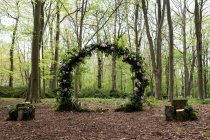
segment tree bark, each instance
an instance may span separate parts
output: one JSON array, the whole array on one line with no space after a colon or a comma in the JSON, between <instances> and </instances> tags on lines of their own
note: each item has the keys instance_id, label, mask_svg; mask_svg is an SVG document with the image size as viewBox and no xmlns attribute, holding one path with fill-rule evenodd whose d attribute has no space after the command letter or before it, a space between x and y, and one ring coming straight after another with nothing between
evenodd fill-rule
<instances>
[{"instance_id":1,"label":"tree bark","mask_svg":"<svg viewBox=\"0 0 210 140\"><path fill-rule=\"evenodd\" d=\"M16 2L17 11L18 13L16 14L18 14L16 18L14 18L15 20L15 26L13 32L12 38L12 42L10 50L10 72L11 72L9 76L9 87L13 87L13 79L14 65L14 48L16 37L17 30L19 22L19 4L20 3Z\"/></svg>"},{"instance_id":2,"label":"tree bark","mask_svg":"<svg viewBox=\"0 0 210 140\"><path fill-rule=\"evenodd\" d=\"M171 101L173 100L174 90L174 52L173 48L174 50L173 43L173 25L171 17L170 2L169 0L166 0L167 6L167 17L168 21L169 33L169 100Z\"/></svg>"},{"instance_id":3,"label":"tree bark","mask_svg":"<svg viewBox=\"0 0 210 140\"><path fill-rule=\"evenodd\" d=\"M204 78L203 76L204 84L204 97L203 95L204 99L207 98L207 92L208 78L207 79L208 73L208 48L206 48L204 52L203 64L204 66Z\"/></svg>"},{"instance_id":4,"label":"tree bark","mask_svg":"<svg viewBox=\"0 0 210 140\"><path fill-rule=\"evenodd\" d=\"M60 9L59 2L57 2L56 11L57 11L56 18L56 28L55 43L55 48L54 57L53 72L53 77L51 85L52 90L58 89L57 88L57 73L58 67L59 55L58 57L59 51L59 47L60 31Z\"/></svg>"},{"instance_id":5,"label":"tree bark","mask_svg":"<svg viewBox=\"0 0 210 140\"><path fill-rule=\"evenodd\" d=\"M31 75L30 81L31 79L30 86L30 91L29 98L28 98L30 102L35 103L40 101L39 92L39 50L40 36L41 24L40 20L41 12L41 1L39 0L35 0L34 5L35 5L34 20L33 36L32 43L32 54L31 58L32 62Z\"/></svg>"},{"instance_id":6,"label":"tree bark","mask_svg":"<svg viewBox=\"0 0 210 140\"><path fill-rule=\"evenodd\" d=\"M99 52L97 52L98 67L98 73L97 77L98 83L98 89L101 89L102 87L102 82L103 68L103 58L102 60L103 54ZM99 21L98 16L98 12L97 10L96 17L97 24L96 27L97 25L96 30L98 31L99 29ZM100 39L98 38L100 37L99 32L97 32L97 36L96 34L97 40L97 44L99 44L100 43Z\"/></svg>"},{"instance_id":7,"label":"tree bark","mask_svg":"<svg viewBox=\"0 0 210 140\"><path fill-rule=\"evenodd\" d=\"M147 9L146 5L145 0L142 0L142 7L144 15L144 19L145 23L146 31L149 44L151 59L152 63L152 67L155 78L155 97L159 99L161 98L162 86L161 88L162 82L162 63L161 59L162 55L161 55L162 37L162 29L164 17L165 9L165 1L164 1L162 9L162 13L161 10L161 4L159 0L157 0L158 6L158 18L157 41L156 39L157 47L156 45L157 49L156 56L155 55L154 47L152 37L150 33L150 29L149 24L147 13Z\"/></svg>"},{"instance_id":8,"label":"tree bark","mask_svg":"<svg viewBox=\"0 0 210 140\"><path fill-rule=\"evenodd\" d=\"M116 90L116 56L115 52L113 52L112 57L112 90L110 91L115 92ZM117 17L118 11L117 9L115 13L114 24L114 41L117 41ZM115 0L115 9L117 7L118 1L119 0Z\"/></svg>"},{"instance_id":9,"label":"tree bark","mask_svg":"<svg viewBox=\"0 0 210 140\"><path fill-rule=\"evenodd\" d=\"M199 5L198 2L198 0L195 0L195 12L194 10L195 16L194 20L195 26L196 42L197 58L197 65L198 81L198 95L199 99L203 99L203 76L202 59L202 35L201 31L202 23L202 6L203 2L202 1Z\"/></svg>"},{"instance_id":10,"label":"tree bark","mask_svg":"<svg viewBox=\"0 0 210 140\"><path fill-rule=\"evenodd\" d=\"M190 93L189 94L188 88L189 72L187 62L187 49L186 34L186 0L184 0L184 5L182 11L182 26L183 42L183 54L184 70L184 97L186 98L188 97Z\"/></svg>"},{"instance_id":11,"label":"tree bark","mask_svg":"<svg viewBox=\"0 0 210 140\"><path fill-rule=\"evenodd\" d=\"M78 31L77 34L78 47L79 51L82 49L83 35L83 31L84 21L87 5L87 0L82 0L81 9L80 15L79 28L77 27L78 28L77 31ZM74 94L75 106L77 109L78 105L78 99L79 87L82 86L78 84L80 84L80 65L79 63L76 67L75 72L75 79Z\"/></svg>"}]
</instances>

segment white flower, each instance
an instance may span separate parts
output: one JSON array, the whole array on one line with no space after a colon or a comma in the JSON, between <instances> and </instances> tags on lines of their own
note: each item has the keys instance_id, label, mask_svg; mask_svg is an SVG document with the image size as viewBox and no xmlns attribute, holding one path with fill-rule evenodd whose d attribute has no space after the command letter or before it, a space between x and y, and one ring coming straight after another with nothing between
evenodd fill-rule
<instances>
[{"instance_id":1,"label":"white flower","mask_svg":"<svg viewBox=\"0 0 210 140\"><path fill-rule=\"evenodd\" d=\"M101 47L106 47L106 44L101 44Z\"/></svg>"},{"instance_id":2,"label":"white flower","mask_svg":"<svg viewBox=\"0 0 210 140\"><path fill-rule=\"evenodd\" d=\"M116 49L115 48L114 46L110 46L112 47L110 48L112 51Z\"/></svg>"},{"instance_id":3,"label":"white flower","mask_svg":"<svg viewBox=\"0 0 210 140\"><path fill-rule=\"evenodd\" d=\"M125 60L126 59L129 57L126 55L123 56Z\"/></svg>"},{"instance_id":4,"label":"white flower","mask_svg":"<svg viewBox=\"0 0 210 140\"><path fill-rule=\"evenodd\" d=\"M139 92L139 88L137 87L135 87L134 90L135 92Z\"/></svg>"},{"instance_id":5,"label":"white flower","mask_svg":"<svg viewBox=\"0 0 210 140\"><path fill-rule=\"evenodd\" d=\"M140 66L140 62L137 62L137 66Z\"/></svg>"},{"instance_id":6,"label":"white flower","mask_svg":"<svg viewBox=\"0 0 210 140\"><path fill-rule=\"evenodd\" d=\"M141 82L136 78L134 82L136 83Z\"/></svg>"},{"instance_id":7,"label":"white flower","mask_svg":"<svg viewBox=\"0 0 210 140\"><path fill-rule=\"evenodd\" d=\"M62 91L67 92L68 88L66 88Z\"/></svg>"},{"instance_id":8,"label":"white flower","mask_svg":"<svg viewBox=\"0 0 210 140\"><path fill-rule=\"evenodd\" d=\"M79 60L83 60L83 57L80 57Z\"/></svg>"}]
</instances>

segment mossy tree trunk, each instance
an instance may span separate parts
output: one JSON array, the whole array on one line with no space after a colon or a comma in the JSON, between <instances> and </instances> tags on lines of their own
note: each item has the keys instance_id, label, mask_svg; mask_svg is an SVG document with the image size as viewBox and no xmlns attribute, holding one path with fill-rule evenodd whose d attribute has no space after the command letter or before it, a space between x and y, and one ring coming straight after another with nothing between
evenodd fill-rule
<instances>
[{"instance_id":1,"label":"mossy tree trunk","mask_svg":"<svg viewBox=\"0 0 210 140\"><path fill-rule=\"evenodd\" d=\"M19 13L20 15L19 10L19 3L18 1L16 2L17 16L15 17L11 16L8 12L8 15L15 20L15 25L12 36L12 41L10 51L10 68L9 83L9 87L13 87L13 80L14 64L14 47L16 38L17 28L18 30L19 18Z\"/></svg>"}]
</instances>

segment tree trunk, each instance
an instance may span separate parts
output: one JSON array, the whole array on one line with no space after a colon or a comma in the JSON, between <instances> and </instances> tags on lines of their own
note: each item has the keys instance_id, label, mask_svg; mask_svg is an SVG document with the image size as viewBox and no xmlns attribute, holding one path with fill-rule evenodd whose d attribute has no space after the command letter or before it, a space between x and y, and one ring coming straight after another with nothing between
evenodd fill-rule
<instances>
[{"instance_id":1,"label":"tree trunk","mask_svg":"<svg viewBox=\"0 0 210 140\"><path fill-rule=\"evenodd\" d=\"M103 68L103 64L101 56L102 54L99 52L97 52L98 64L98 88L101 89L102 87L102 78Z\"/></svg>"},{"instance_id":2,"label":"tree trunk","mask_svg":"<svg viewBox=\"0 0 210 140\"><path fill-rule=\"evenodd\" d=\"M167 68L165 68L166 82L166 94L169 98L170 94L169 96L169 59L166 55L166 59L165 57L167 63L165 67Z\"/></svg>"},{"instance_id":3,"label":"tree trunk","mask_svg":"<svg viewBox=\"0 0 210 140\"><path fill-rule=\"evenodd\" d=\"M50 48L52 52L51 53L51 60L54 60L54 52L53 37L53 19L50 24L49 22L49 28L50 42ZM50 74L53 76L54 74L54 62L51 63ZM49 85L50 89L54 89L53 77L52 78L49 83Z\"/></svg>"},{"instance_id":4,"label":"tree trunk","mask_svg":"<svg viewBox=\"0 0 210 140\"><path fill-rule=\"evenodd\" d=\"M56 11L57 9L56 22L56 28L55 43L55 48L54 57L53 72L53 77L51 85L52 90L58 89L57 88L57 73L58 67L59 55L58 57L59 51L59 46L60 30L60 9L59 2L57 2Z\"/></svg>"},{"instance_id":5,"label":"tree trunk","mask_svg":"<svg viewBox=\"0 0 210 140\"><path fill-rule=\"evenodd\" d=\"M101 89L102 87L102 82L103 68L103 54L101 52L97 52L98 67L98 73L97 77L98 85L98 89ZM98 13L96 13L96 18L97 24L96 31L100 30L99 29L99 24ZM97 38L97 44L101 43L100 42L99 36L100 37L99 33L98 31L96 36Z\"/></svg>"},{"instance_id":6,"label":"tree trunk","mask_svg":"<svg viewBox=\"0 0 210 140\"><path fill-rule=\"evenodd\" d=\"M159 0L157 1L158 7L158 20L157 33L157 37L156 42L157 44L156 49L157 47L156 58L155 55L154 47L152 37L150 33L150 29L148 19L147 13L147 9L146 5L145 0L142 0L142 7L144 15L144 19L145 23L146 31L149 44L151 59L152 63L152 67L155 78L155 85L156 85L155 89L156 89L155 93L155 97L159 99L161 98L161 92L162 92L161 88L162 82L162 62L161 58L162 58L161 52L162 40L162 28L164 19L165 7L165 1L164 1L162 9L162 13L161 10L161 4Z\"/></svg>"},{"instance_id":7,"label":"tree trunk","mask_svg":"<svg viewBox=\"0 0 210 140\"><path fill-rule=\"evenodd\" d=\"M115 51L112 55L112 92L115 92L116 90L116 56ZM114 42L117 41L117 17L118 11L117 9L115 13L114 26ZM115 0L115 9L117 7L118 1L119 0Z\"/></svg>"},{"instance_id":8,"label":"tree trunk","mask_svg":"<svg viewBox=\"0 0 210 140\"><path fill-rule=\"evenodd\" d=\"M173 100L174 88L174 53L173 48L174 50L173 43L173 25L171 17L170 2L169 0L166 0L167 6L167 17L168 21L169 33L169 96L170 94L169 99L171 101Z\"/></svg>"},{"instance_id":9,"label":"tree trunk","mask_svg":"<svg viewBox=\"0 0 210 140\"><path fill-rule=\"evenodd\" d=\"M199 99L203 99L203 77L202 60L202 35L201 31L202 27L201 29L202 23L202 5L203 3L198 4L198 0L195 0L195 16L194 20L195 26L196 42L197 58L197 67L198 83L198 95Z\"/></svg>"},{"instance_id":10,"label":"tree trunk","mask_svg":"<svg viewBox=\"0 0 210 140\"><path fill-rule=\"evenodd\" d=\"M207 98L207 92L208 78L207 80L208 72L208 48L206 48L204 54L203 62L204 66L204 78L203 76L204 80L203 78L204 82L204 97L203 95L204 99Z\"/></svg>"},{"instance_id":11,"label":"tree trunk","mask_svg":"<svg viewBox=\"0 0 210 140\"><path fill-rule=\"evenodd\" d=\"M28 100L33 103L39 102L40 101L39 92L39 50L40 36L41 24L40 20L41 12L41 1L39 0L35 0L34 5L35 5L34 20L33 36L32 43L32 54L31 58L32 62L31 72L31 76L30 81L31 79L30 86L30 92Z\"/></svg>"},{"instance_id":12,"label":"tree trunk","mask_svg":"<svg viewBox=\"0 0 210 140\"><path fill-rule=\"evenodd\" d=\"M14 65L14 57L13 59L14 55L14 48L16 37L17 30L19 21L19 6L17 1L16 4L18 13L16 14L18 14L16 18L14 18L15 20L15 26L13 32L12 38L12 42L10 50L10 72L11 72L9 76L9 87L13 87L13 79Z\"/></svg>"},{"instance_id":13,"label":"tree trunk","mask_svg":"<svg viewBox=\"0 0 210 140\"><path fill-rule=\"evenodd\" d=\"M84 19L85 15L87 6L87 0L82 0L81 9L80 15L80 19L79 26L77 30L78 31L77 34L78 47L79 51L82 49L83 35L83 33ZM74 90L75 88L74 93L75 106L77 109L78 105L78 99L79 87L82 86L78 84L80 84L80 65L79 63L76 67L75 72L75 83Z\"/></svg>"},{"instance_id":14,"label":"tree trunk","mask_svg":"<svg viewBox=\"0 0 210 140\"><path fill-rule=\"evenodd\" d=\"M40 22L41 22L40 25L41 23L40 37L39 42L40 40L40 45L39 43L40 47L39 47L41 50L41 55L43 60L44 58L44 50L43 46L44 48L43 42L44 26L44 7L45 3L43 2L42 1L41 8L41 15L40 19L41 17ZM42 83L41 81L41 69L39 66L39 86L40 92L39 92L41 97L44 97L45 91L45 79L43 78ZM42 77L45 77L44 76L44 72L45 70L43 65L42 73ZM39 55L39 63L40 61L40 54ZM44 85L42 86L41 87L41 83ZM38 51L40 52L40 50Z\"/></svg>"},{"instance_id":15,"label":"tree trunk","mask_svg":"<svg viewBox=\"0 0 210 140\"><path fill-rule=\"evenodd\" d=\"M187 64L187 49L186 34L186 0L184 0L184 6L182 10L182 14L183 18L182 19L182 26L183 42L183 54L184 70L184 96L186 99L189 95L190 94L188 90L188 85L189 87L188 83L189 77L189 72Z\"/></svg>"}]
</instances>

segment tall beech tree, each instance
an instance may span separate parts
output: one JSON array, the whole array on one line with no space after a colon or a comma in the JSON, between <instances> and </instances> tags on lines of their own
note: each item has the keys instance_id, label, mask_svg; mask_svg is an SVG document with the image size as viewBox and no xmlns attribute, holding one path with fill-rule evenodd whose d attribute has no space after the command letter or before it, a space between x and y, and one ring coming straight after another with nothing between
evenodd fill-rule
<instances>
[{"instance_id":1,"label":"tall beech tree","mask_svg":"<svg viewBox=\"0 0 210 140\"><path fill-rule=\"evenodd\" d=\"M60 41L59 43L60 39L60 3L61 2L57 1L56 6L56 27L55 40L54 55L54 62L52 66L52 71L53 77L51 81L51 89L54 90L57 88L57 72L58 68L59 54L59 45ZM52 31L50 28L50 32L52 35Z\"/></svg>"},{"instance_id":2,"label":"tall beech tree","mask_svg":"<svg viewBox=\"0 0 210 140\"><path fill-rule=\"evenodd\" d=\"M169 100L171 101L173 100L174 88L174 49L173 45L174 47L173 29L173 25L171 17L171 11L170 0L166 0L167 14L168 25L169 31Z\"/></svg>"},{"instance_id":3,"label":"tall beech tree","mask_svg":"<svg viewBox=\"0 0 210 140\"><path fill-rule=\"evenodd\" d=\"M32 45L31 62L32 62L31 69L31 73L29 89L29 93L27 98L25 99L28 101L35 103L40 101L39 86L39 61L40 41L41 22L41 8L42 4L41 0L35 0L33 4L34 4L34 22L33 32Z\"/></svg>"},{"instance_id":4,"label":"tall beech tree","mask_svg":"<svg viewBox=\"0 0 210 140\"><path fill-rule=\"evenodd\" d=\"M202 58L202 16L203 4L203 0L200 1L200 3L198 3L198 0L195 0L194 19L195 26L196 42L197 59L197 69L198 81L197 79L198 85L198 95L199 99L203 99L203 75Z\"/></svg>"}]
</instances>

